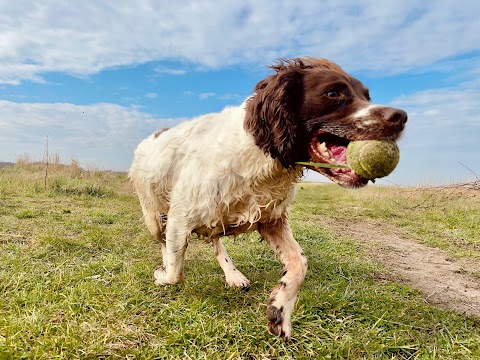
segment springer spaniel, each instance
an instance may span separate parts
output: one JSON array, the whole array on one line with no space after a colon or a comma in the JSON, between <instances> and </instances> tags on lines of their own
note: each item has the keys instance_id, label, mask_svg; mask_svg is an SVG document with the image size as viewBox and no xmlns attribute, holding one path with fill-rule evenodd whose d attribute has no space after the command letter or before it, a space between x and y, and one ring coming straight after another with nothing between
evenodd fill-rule
<instances>
[{"instance_id":1,"label":"springer spaniel","mask_svg":"<svg viewBox=\"0 0 480 360\"><path fill-rule=\"evenodd\" d=\"M350 140L398 139L407 121L407 114L400 109L371 104L368 89L359 81L328 60L313 58L298 58L290 60L281 60L272 67L274 74L259 82L255 87L254 94L238 107L227 107L222 112L203 115L170 129L158 131L139 143L129 174L139 198L147 228L162 244L163 265L153 272L155 285L176 284L184 279L184 257L190 234L194 233L211 239L215 256L224 272L228 285L243 288L250 286L249 281L234 265L221 242L221 236L232 236L257 230L269 245L284 266L280 281L271 293L267 305L268 331L285 339L291 338L291 317L298 291L307 272L307 259L299 244L295 241L289 225L287 211L295 196L296 184L303 175L304 167L295 163L308 161L333 164L346 164L346 146ZM368 181L349 169L309 167L344 187L357 188L366 185Z\"/></svg>"}]
</instances>

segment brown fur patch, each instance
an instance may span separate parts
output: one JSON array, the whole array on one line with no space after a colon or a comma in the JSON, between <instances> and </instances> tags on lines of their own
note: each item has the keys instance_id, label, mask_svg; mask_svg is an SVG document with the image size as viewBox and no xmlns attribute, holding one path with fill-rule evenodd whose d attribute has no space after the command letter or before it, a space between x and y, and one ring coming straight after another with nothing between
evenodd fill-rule
<instances>
[{"instance_id":1,"label":"brown fur patch","mask_svg":"<svg viewBox=\"0 0 480 360\"><path fill-rule=\"evenodd\" d=\"M154 137L156 138L161 134L166 131L170 129L168 128L164 128L159 130L158 130L154 133Z\"/></svg>"}]
</instances>

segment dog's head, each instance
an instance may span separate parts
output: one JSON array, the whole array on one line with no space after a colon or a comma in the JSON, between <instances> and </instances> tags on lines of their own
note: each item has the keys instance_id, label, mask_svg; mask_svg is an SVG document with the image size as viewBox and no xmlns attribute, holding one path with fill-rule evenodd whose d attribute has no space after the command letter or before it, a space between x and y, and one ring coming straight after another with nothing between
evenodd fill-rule
<instances>
[{"instance_id":1,"label":"dog's head","mask_svg":"<svg viewBox=\"0 0 480 360\"><path fill-rule=\"evenodd\" d=\"M370 103L369 90L358 80L346 73L337 65L325 59L307 58L282 60L271 67L276 73L257 83L254 95L248 100L244 128L253 135L257 145L264 151L280 161L285 168L296 167L296 162L309 161L320 163L346 164L346 147L351 140L397 140L404 128L408 115L402 110ZM316 167L313 169L345 187L362 187L369 181L355 174L351 169L335 168L331 169Z\"/></svg>"}]
</instances>

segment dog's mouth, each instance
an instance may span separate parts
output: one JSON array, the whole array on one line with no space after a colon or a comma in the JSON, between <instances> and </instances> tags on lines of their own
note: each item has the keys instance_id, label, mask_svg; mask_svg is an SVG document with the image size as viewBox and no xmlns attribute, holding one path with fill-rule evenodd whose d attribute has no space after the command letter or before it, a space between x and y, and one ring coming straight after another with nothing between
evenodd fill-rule
<instances>
[{"instance_id":1,"label":"dog's mouth","mask_svg":"<svg viewBox=\"0 0 480 360\"><path fill-rule=\"evenodd\" d=\"M311 138L309 146L309 152L312 162L326 164L347 166L347 147L350 141L347 139L319 129ZM330 168L308 165L307 168L314 170L329 178L340 185L345 187L356 188L364 186L368 183L368 180L358 175L350 168Z\"/></svg>"}]
</instances>

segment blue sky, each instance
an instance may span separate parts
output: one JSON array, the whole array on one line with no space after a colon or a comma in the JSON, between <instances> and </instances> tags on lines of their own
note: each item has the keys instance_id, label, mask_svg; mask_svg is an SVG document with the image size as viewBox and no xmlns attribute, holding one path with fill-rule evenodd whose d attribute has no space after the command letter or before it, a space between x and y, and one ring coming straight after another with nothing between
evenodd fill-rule
<instances>
[{"instance_id":1,"label":"blue sky","mask_svg":"<svg viewBox=\"0 0 480 360\"><path fill-rule=\"evenodd\" d=\"M238 105L250 94L256 83L271 72L265 67L279 58L306 56L324 57L334 61L369 86L373 102L400 107L410 114L404 138L400 141L401 161L394 173L379 183L398 185L424 185L472 181L480 171L480 2L475 0L397 1L258 1L100 1L75 2L75 6L48 0L40 2L0 0L0 161L12 161L26 153L34 160L42 158L48 135L50 152L58 153L65 163L76 158L83 166L119 170L128 170L136 144L153 131L205 113L218 111L228 105ZM308 174L306 179L323 180L320 176Z\"/></svg>"}]
</instances>

